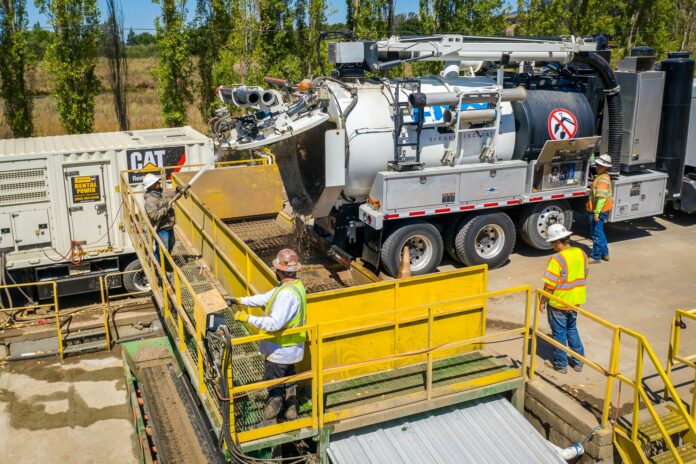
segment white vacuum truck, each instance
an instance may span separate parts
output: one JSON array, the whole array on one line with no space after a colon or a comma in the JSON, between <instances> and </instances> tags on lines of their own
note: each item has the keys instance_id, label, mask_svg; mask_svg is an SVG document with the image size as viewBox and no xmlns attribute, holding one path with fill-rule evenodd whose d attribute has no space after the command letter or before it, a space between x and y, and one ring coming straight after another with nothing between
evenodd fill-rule
<instances>
[{"instance_id":1,"label":"white vacuum truck","mask_svg":"<svg viewBox=\"0 0 696 464\"><path fill-rule=\"evenodd\" d=\"M224 103L249 110L245 115L235 118L223 107L211 125L219 150L244 150L272 145L293 210L314 219L314 231L323 236L329 243L395 276L404 247L408 244L412 274L431 273L440 263L444 252L465 265L486 264L494 268L506 262L513 249L517 233L533 248L549 249L545 240L547 227L557 222L571 228L574 207L580 207L586 198L591 157L600 151L601 138L614 163L616 207L611 219L616 221L657 214L664 210L666 173L654 171L660 127L636 112L648 111L660 118L663 88L670 85L669 71L654 71L655 59L641 50L625 80L637 83L626 94L609 65L605 39L540 39L488 38L448 35L432 37L393 38L375 42L338 42L329 44L329 60L335 67L330 77L321 77L293 86L277 79L266 80L281 87L278 91L249 86L221 87L216 91ZM396 65L413 61L444 61L444 70L439 76L393 79L374 77ZM621 137L639 135L641 144L632 140L629 154ZM681 187L684 168L682 155L680 178L673 183ZM677 59L689 63L693 72L693 61L688 56ZM633 113L625 117L626 98Z\"/></svg>"}]
</instances>

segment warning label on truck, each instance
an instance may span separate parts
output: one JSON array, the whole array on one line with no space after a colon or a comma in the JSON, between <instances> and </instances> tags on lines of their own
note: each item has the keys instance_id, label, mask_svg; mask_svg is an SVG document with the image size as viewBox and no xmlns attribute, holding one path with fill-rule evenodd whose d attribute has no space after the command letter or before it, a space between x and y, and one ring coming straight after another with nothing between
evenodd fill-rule
<instances>
[{"instance_id":1,"label":"warning label on truck","mask_svg":"<svg viewBox=\"0 0 696 464\"><path fill-rule=\"evenodd\" d=\"M149 171L158 171L165 166L173 166L173 168L167 169L166 173L168 180L174 172L178 172L186 161L186 146L178 146L176 147L160 148L136 150L131 150L127 151L128 163L128 170L138 170L142 172L130 172L128 175L129 183L140 183L145 175Z\"/></svg>"},{"instance_id":2,"label":"warning label on truck","mask_svg":"<svg viewBox=\"0 0 696 464\"><path fill-rule=\"evenodd\" d=\"M552 140L563 140L572 139L577 132L578 126L577 119L573 113L565 109L557 108L550 113L548 120L548 127L549 135Z\"/></svg>"},{"instance_id":3,"label":"warning label on truck","mask_svg":"<svg viewBox=\"0 0 696 464\"><path fill-rule=\"evenodd\" d=\"M71 186L73 199L73 203L78 203L100 201L101 199L99 176L96 175L92 176L80 176L71 178Z\"/></svg>"}]
</instances>

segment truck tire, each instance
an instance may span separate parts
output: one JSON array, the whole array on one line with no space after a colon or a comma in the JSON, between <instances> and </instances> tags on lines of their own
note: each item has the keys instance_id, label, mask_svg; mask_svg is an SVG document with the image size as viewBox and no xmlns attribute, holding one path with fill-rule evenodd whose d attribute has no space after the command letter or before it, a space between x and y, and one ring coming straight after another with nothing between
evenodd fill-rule
<instances>
[{"instance_id":1,"label":"truck tire","mask_svg":"<svg viewBox=\"0 0 696 464\"><path fill-rule=\"evenodd\" d=\"M462 218L454 215L445 228L443 234L443 241L445 250L448 255L452 259L456 262L461 263L460 258L458 257L455 245L455 239L461 223Z\"/></svg>"},{"instance_id":2,"label":"truck tire","mask_svg":"<svg viewBox=\"0 0 696 464\"><path fill-rule=\"evenodd\" d=\"M554 201L527 205L521 210L519 227L521 238L531 247L541 250L547 250L552 248L551 244L546 243L546 232L549 226L556 223L562 224L570 231L573 221L573 211L569 203L565 200Z\"/></svg>"},{"instance_id":3,"label":"truck tire","mask_svg":"<svg viewBox=\"0 0 696 464\"><path fill-rule=\"evenodd\" d=\"M507 214L500 212L492 213L481 213L470 216L463 220L455 237L455 247L459 258L462 263L468 266L487 264L491 270L504 264L508 259L514 247L516 235L514 223Z\"/></svg>"},{"instance_id":4,"label":"truck tire","mask_svg":"<svg viewBox=\"0 0 696 464\"><path fill-rule=\"evenodd\" d=\"M123 286L129 293L142 292L148 292L152 289L150 283L142 268L141 263L136 259L128 264L124 269L125 274L123 274ZM136 271L136 270L140 272L128 272L131 271Z\"/></svg>"},{"instance_id":5,"label":"truck tire","mask_svg":"<svg viewBox=\"0 0 696 464\"><path fill-rule=\"evenodd\" d=\"M441 235L433 225L422 220L404 224L393 230L383 243L380 256L385 272L392 277L398 275L403 247L409 242L411 261L411 272L414 276L433 272L441 262L444 247Z\"/></svg>"}]
</instances>

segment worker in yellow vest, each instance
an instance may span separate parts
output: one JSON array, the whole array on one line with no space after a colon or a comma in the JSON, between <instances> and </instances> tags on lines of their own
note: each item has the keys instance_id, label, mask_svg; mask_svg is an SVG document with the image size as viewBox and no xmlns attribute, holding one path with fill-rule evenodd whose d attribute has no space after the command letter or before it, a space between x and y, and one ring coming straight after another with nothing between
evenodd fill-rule
<instances>
[{"instance_id":1,"label":"worker in yellow vest","mask_svg":"<svg viewBox=\"0 0 696 464\"><path fill-rule=\"evenodd\" d=\"M570 244L570 237L572 232L567 230L562 224L553 224L548 229L548 235L547 242L551 243L556 253L550 257L544 277L544 290L554 296L551 298L541 297L541 310L545 308L548 314L548 320L554 340L569 348L584 357L584 348L577 329L577 312L568 305L578 306L586 302L586 290L585 283L588 272L587 257L583 250ZM546 360L545 365L561 373L567 373L568 359L567 353L558 348L554 348L553 357L553 362ZM580 360L573 357L570 365L578 372L582 371L583 364Z\"/></svg>"},{"instance_id":2,"label":"worker in yellow vest","mask_svg":"<svg viewBox=\"0 0 696 464\"><path fill-rule=\"evenodd\" d=\"M595 161L597 175L593 181L587 203L587 208L590 224L590 235L593 242L593 247L591 253L591 263L598 263L602 260L609 261L609 254L608 245L604 231L604 224L613 206L611 178L607 172L612 165L611 159L607 154L599 156Z\"/></svg>"},{"instance_id":3,"label":"worker in yellow vest","mask_svg":"<svg viewBox=\"0 0 696 464\"><path fill-rule=\"evenodd\" d=\"M302 268L296 253L290 249L282 249L272 263L280 284L267 293L237 299L233 297L227 301L232 305L238 304L249 307L265 307L263 316L250 315L244 310L237 311L234 316L236 320L248 323L264 332L276 332L306 325L306 291L302 282L297 278L297 274ZM293 376L296 374L295 364L303 360L306 331L287 335L278 335L272 339L261 341L259 351L265 356L264 381ZM297 410L296 387L295 381L281 384L268 387L268 397L263 413L263 419L259 426L270 425L276 423L281 411L285 420L294 420L298 418Z\"/></svg>"}]
</instances>

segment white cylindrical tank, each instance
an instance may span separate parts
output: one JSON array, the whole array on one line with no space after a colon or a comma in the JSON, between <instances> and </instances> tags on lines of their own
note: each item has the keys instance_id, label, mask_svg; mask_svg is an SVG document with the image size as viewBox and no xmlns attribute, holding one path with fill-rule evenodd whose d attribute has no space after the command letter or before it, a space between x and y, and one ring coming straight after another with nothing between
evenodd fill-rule
<instances>
[{"instance_id":1,"label":"white cylindrical tank","mask_svg":"<svg viewBox=\"0 0 696 464\"><path fill-rule=\"evenodd\" d=\"M341 127L344 119L347 139L347 151L345 196L357 199L367 196L372 186L376 173L387 169L388 163L394 159L394 95L397 84L385 80L352 84L357 88L356 101L352 106L353 98L345 87L333 82L327 83L336 97L331 100L329 111L334 123ZM515 141L514 120L510 103L502 102L500 108L500 130L496 141L496 127L488 127L482 122L473 121L461 123L459 135L456 127L445 127L444 120L448 107L425 107L421 116L417 108L405 107L410 116L405 117L406 123L423 117L423 127L420 138L421 147L420 160L427 167L443 166L449 160L449 164L467 164L480 162L480 155L485 145L495 144L495 153L498 160L511 160ZM434 76L421 78L420 93L433 93L470 91L493 92L497 89L493 80L485 77L469 78L458 77L445 79ZM401 142L416 142L416 127L412 125L403 127ZM471 109L495 108L495 103L462 103L462 110ZM400 153L406 160L415 160L415 147L400 147ZM399 101L405 103L414 89L405 89L401 83Z\"/></svg>"}]
</instances>

